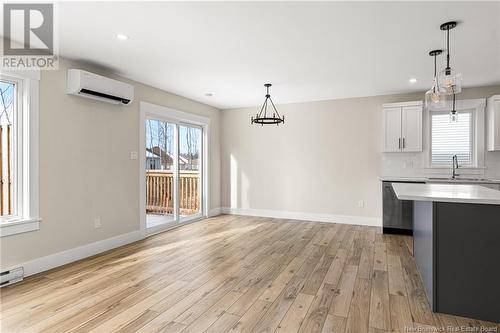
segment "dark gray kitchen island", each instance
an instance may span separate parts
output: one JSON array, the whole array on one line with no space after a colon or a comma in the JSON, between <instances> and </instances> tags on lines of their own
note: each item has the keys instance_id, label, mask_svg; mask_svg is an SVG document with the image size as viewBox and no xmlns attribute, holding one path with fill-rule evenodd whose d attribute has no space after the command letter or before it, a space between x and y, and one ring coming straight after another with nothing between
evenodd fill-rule
<instances>
[{"instance_id":1,"label":"dark gray kitchen island","mask_svg":"<svg viewBox=\"0 0 500 333\"><path fill-rule=\"evenodd\" d=\"M475 185L396 183L392 185L399 200L414 200L413 241L414 255L425 289L428 301L433 311L496 322L500 322L500 191Z\"/></svg>"}]
</instances>

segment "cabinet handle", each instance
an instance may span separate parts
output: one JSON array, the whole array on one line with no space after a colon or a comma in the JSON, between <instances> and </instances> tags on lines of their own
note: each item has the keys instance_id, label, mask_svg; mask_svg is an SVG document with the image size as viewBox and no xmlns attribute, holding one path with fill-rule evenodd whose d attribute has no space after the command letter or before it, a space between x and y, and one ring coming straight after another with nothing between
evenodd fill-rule
<instances>
[{"instance_id":1,"label":"cabinet handle","mask_svg":"<svg viewBox=\"0 0 500 333\"><path fill-rule=\"evenodd\" d=\"M402 141L402 147L404 150L405 146L405 138L403 138Z\"/></svg>"},{"instance_id":2,"label":"cabinet handle","mask_svg":"<svg viewBox=\"0 0 500 333\"><path fill-rule=\"evenodd\" d=\"M401 138L399 138L398 141L398 148L401 149Z\"/></svg>"}]
</instances>

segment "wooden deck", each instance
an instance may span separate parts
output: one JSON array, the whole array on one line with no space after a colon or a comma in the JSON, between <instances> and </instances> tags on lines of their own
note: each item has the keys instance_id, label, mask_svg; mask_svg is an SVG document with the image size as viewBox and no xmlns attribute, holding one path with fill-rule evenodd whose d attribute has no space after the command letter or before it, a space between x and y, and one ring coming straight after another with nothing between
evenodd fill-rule
<instances>
[{"instance_id":1,"label":"wooden deck","mask_svg":"<svg viewBox=\"0 0 500 333\"><path fill-rule=\"evenodd\" d=\"M452 316L433 314L429 309L414 261L410 254L411 237L381 235L377 228L358 226L223 215L178 228L123 247L29 278L22 283L1 289L1 332L218 332L343 332L364 333L429 331L449 327L496 327L492 323Z\"/></svg>"}]
</instances>

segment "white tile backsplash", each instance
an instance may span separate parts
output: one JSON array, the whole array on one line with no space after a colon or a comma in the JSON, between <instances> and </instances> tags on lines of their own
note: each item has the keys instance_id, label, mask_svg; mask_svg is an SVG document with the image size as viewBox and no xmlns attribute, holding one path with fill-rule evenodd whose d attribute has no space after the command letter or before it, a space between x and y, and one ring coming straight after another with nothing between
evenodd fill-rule
<instances>
[{"instance_id":1,"label":"white tile backsplash","mask_svg":"<svg viewBox=\"0 0 500 333\"><path fill-rule=\"evenodd\" d=\"M382 153L381 162L382 160L382 176L399 177L426 177L437 174L445 176L451 175L451 160L449 169L430 169L425 166L425 154L428 152L423 152L419 153ZM458 173L462 175L475 175L490 179L500 180L500 152L485 152L485 169L469 169L459 168Z\"/></svg>"}]
</instances>

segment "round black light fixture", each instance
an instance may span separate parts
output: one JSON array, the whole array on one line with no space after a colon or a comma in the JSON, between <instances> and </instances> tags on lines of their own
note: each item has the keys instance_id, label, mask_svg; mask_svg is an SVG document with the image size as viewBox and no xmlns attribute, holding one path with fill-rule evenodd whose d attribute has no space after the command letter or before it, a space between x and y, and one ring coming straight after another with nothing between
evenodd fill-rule
<instances>
[{"instance_id":1,"label":"round black light fixture","mask_svg":"<svg viewBox=\"0 0 500 333\"><path fill-rule=\"evenodd\" d=\"M285 117L280 115L277 110L271 98L269 91L269 89L273 84L267 83L263 85L266 87L266 91L265 100L259 113L255 117L251 116L251 124L258 124L265 125L274 124L279 125L280 123L284 123ZM272 115L267 113L268 111L268 101L270 102L273 110Z\"/></svg>"}]
</instances>

